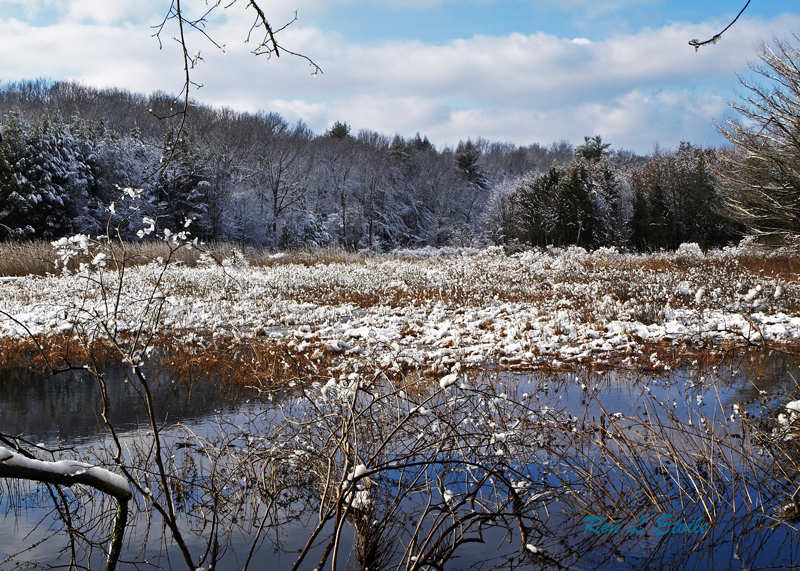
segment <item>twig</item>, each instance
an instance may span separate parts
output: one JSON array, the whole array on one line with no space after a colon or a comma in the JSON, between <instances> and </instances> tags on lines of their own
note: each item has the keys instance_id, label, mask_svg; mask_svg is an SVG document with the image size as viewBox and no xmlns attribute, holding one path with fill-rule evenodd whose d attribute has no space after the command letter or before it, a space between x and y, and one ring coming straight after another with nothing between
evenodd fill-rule
<instances>
[{"instance_id":1,"label":"twig","mask_svg":"<svg viewBox=\"0 0 800 571\"><path fill-rule=\"evenodd\" d=\"M696 39L693 39L688 42L691 46L695 47L696 52L700 46L702 46L710 44L714 44L718 43L724 33L738 20L741 15L749 5L751 0L748 0L745 5L730 24L724 28L721 32L717 34L710 39L705 41L700 41Z\"/></svg>"}]
</instances>

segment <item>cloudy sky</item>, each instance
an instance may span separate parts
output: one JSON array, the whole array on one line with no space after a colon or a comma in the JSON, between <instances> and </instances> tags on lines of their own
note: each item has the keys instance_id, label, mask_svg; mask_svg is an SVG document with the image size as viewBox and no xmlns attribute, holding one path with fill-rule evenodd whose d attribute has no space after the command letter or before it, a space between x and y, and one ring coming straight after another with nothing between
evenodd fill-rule
<instances>
[{"instance_id":1,"label":"cloudy sky","mask_svg":"<svg viewBox=\"0 0 800 571\"><path fill-rule=\"evenodd\" d=\"M705 40L722 30L742 8L747 0L263 0L261 4L276 29L293 19L296 10L298 19L278 35L280 44L313 59L324 72L315 76L307 61L285 54L278 59L251 55L257 35L245 42L255 14L246 0L238 0L231 7L210 13L204 31L224 49L224 53L198 32L187 34L191 54L199 50L202 58L191 79L204 86L190 95L200 102L246 111L277 111L291 121L302 120L319 133L337 120L390 135L427 135L438 148L472 136L524 145L565 139L578 145L585 135L600 135L613 146L648 154L656 143L669 149L683 140L705 145L723 144L712 123L729 113L726 101L736 98L737 74L748 73L748 62L756 61L755 44L760 40L785 39L800 28L800 5L794 0L753 0L738 22L726 32L719 44L695 50L687 44L693 38ZM39 78L74 79L96 87L119 87L146 94L156 90L176 93L182 88L182 63L173 24L168 21L159 41L152 35L170 7L170 0L0 0L0 82ZM207 9L205 0L181 0L188 15L200 16Z\"/></svg>"}]
</instances>

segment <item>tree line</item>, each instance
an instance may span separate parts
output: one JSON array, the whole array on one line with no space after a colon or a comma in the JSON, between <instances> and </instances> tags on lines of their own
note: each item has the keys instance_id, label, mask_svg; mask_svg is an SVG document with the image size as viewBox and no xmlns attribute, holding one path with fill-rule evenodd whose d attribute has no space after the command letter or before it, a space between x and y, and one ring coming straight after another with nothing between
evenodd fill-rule
<instances>
[{"instance_id":1,"label":"tree line","mask_svg":"<svg viewBox=\"0 0 800 571\"><path fill-rule=\"evenodd\" d=\"M577 245L589 248L608 246L641 251L676 248L681 242L697 242L704 247L722 246L740 237L742 229L723 217L713 165L727 152L683 143L675 150L656 149L649 158L611 148L596 135L575 148L565 141L520 146L477 139L438 149L425 136L391 137L365 129L355 134L345 122L338 122L319 136L301 122L292 125L275 113L243 113L193 104L184 125L173 109L174 98L162 92L146 96L115 89L100 90L75 83L38 80L0 85L2 137L0 144L0 239L57 238L70 233L106 234L109 220L128 239L135 239L144 215L154 220L157 230L182 228L187 217L193 219L191 232L205 240L223 240L285 248L307 245L330 245L386 251L394 248L492 243L512 248ZM114 207L125 188L140 188L137 216Z\"/></svg>"}]
</instances>

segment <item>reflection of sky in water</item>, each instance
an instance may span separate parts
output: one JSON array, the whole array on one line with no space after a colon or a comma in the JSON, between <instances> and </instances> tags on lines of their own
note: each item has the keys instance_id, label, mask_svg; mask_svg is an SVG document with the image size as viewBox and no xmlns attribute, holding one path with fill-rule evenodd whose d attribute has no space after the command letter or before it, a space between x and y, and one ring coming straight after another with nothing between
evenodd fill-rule
<instances>
[{"instance_id":1,"label":"reflection of sky in water","mask_svg":"<svg viewBox=\"0 0 800 571\"><path fill-rule=\"evenodd\" d=\"M730 418L733 402L754 414L763 414L769 405L777 409L797 390L798 363L776 352L766 363L751 360L747 355L732 359L718 368L679 369L666 376L647 377L609 371L601 374L571 374L548 378L545 392L539 374L496 373L496 394L503 392L535 409L545 405L592 424L599 424L602 411L643 418L645 408L652 419L674 415L679 422L696 421L699 410L721 423ZM644 536L620 534L595 537L586 533L583 521L563 512L560 500L539 507L540 525L530 539L532 544L548 545L552 551L561 540L583 556L570 560L570 569L739 569L755 565L789 568L800 558L796 532L787 532L787 525L769 529L769 521L756 514L720 512L708 537L700 540L694 535L656 537L653 524ZM99 393L92 377L78 374L52 378L19 372L17 377L0 380L0 420L5 434L24 434L30 441L52 441L59 436L79 446L91 445L99 433ZM213 432L220 417L225 419L223 430L235 431L268 403L224 391L214 382L199 382L190 387L164 378L158 396L160 415L169 422L181 421L198 434ZM504 534L496 529L485 533L483 543L465 544L447 568L511 568L517 565L525 566L519 556L519 540L503 545ZM305 518L293 518L278 531L282 552L273 550L274 531L251 567L290 567L316 522L314 513ZM136 391L119 370L109 373L112 416L129 439L137 427L146 429ZM9 516L0 526L1 537L21 537L32 529L44 511L28 509L19 521ZM158 541L151 540L146 557L159 568L183 561L177 550L169 546L167 559ZM129 557L140 557L138 550L149 532L143 521L138 521L126 532ZM703 514L694 506L673 505L675 518L688 522ZM33 553L40 562L57 562L51 546L47 542ZM231 546L239 554L249 550L249 535L236 535ZM635 519L621 513L616 519L624 531L632 527ZM354 532L348 525L342 555L348 556ZM305 561L317 562L323 548L320 544ZM217 569L239 568L233 557ZM0 510L12 509L8 496L2 496ZM11 553L10 544L0 548L2 558ZM201 546L199 538L189 541L198 553ZM534 477L542 468L530 465L529 474ZM651 516L652 509L646 508L635 516ZM462 493L458 485L452 485L451 492ZM412 512L414 500L406 503ZM477 564L490 559L488 566Z\"/></svg>"},{"instance_id":2,"label":"reflection of sky in water","mask_svg":"<svg viewBox=\"0 0 800 571\"><path fill-rule=\"evenodd\" d=\"M0 416L3 433L23 436L32 442L52 442L59 438L68 443L81 443L89 441L103 431L101 394L96 380L89 372L75 371L52 376L22 371L0 377ZM207 416L218 410L233 411L237 405L237 394L232 391L221 391L218 382L200 381L190 384L174 382L164 373L152 378L158 387L154 393L156 408L161 419L170 423ZM113 367L106 372L105 379L108 386L110 417L119 430L126 431L148 426L148 422L136 390L137 383L129 379L121 367Z\"/></svg>"}]
</instances>

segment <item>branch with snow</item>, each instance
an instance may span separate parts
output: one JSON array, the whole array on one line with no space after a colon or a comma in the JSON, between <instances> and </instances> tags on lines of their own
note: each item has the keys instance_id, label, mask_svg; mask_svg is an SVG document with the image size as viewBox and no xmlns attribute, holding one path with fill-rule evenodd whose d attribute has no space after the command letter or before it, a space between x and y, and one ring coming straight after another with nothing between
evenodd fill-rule
<instances>
[{"instance_id":1,"label":"branch with snow","mask_svg":"<svg viewBox=\"0 0 800 571\"><path fill-rule=\"evenodd\" d=\"M7 478L22 479L57 485L71 486L75 484L81 484L89 486L123 501L127 501L133 496L128 481L123 477L103 468L80 462L63 460L54 462L29 458L4 447L0 447L0 477Z\"/></svg>"},{"instance_id":2,"label":"branch with snow","mask_svg":"<svg viewBox=\"0 0 800 571\"><path fill-rule=\"evenodd\" d=\"M13 451L4 447L0 447L0 478L28 480L48 484L70 486L77 484L86 485L116 498L118 503L115 520L107 553L106 571L114 571L121 552L128 515L128 503L133 494L127 479L103 468L80 462L64 460L58 461L42 461Z\"/></svg>"}]
</instances>

